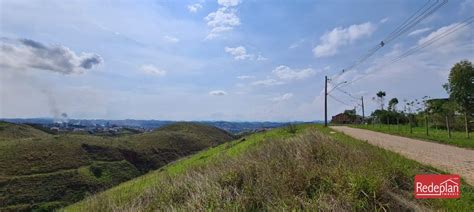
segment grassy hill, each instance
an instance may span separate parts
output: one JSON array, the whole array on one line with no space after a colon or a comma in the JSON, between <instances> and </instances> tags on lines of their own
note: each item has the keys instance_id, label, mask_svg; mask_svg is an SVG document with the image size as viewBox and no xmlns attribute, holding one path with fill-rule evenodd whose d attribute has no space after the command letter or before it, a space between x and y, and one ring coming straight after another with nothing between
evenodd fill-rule
<instances>
[{"instance_id":1,"label":"grassy hill","mask_svg":"<svg viewBox=\"0 0 474 212\"><path fill-rule=\"evenodd\" d=\"M163 166L179 158L233 139L232 135L217 128L204 125L189 123L179 123L170 125L154 131L140 134L114 137L105 137L86 135L69 134L51 135L27 125L20 125L1 122L0 127L0 211L11 210L50 209L67 205L79 200L88 194L100 191Z\"/></svg>"},{"instance_id":2,"label":"grassy hill","mask_svg":"<svg viewBox=\"0 0 474 212\"><path fill-rule=\"evenodd\" d=\"M420 164L396 154L319 126L309 125L299 125L295 134L285 129L278 129L251 135L243 139L225 143L171 163L160 169L119 185L65 208L65 211L171 211L238 210L258 211L263 210L286 210L378 211L439 210L462 211L474 211L474 188L463 182L461 199L413 199L413 175L427 173L440 173L440 171Z\"/></svg>"},{"instance_id":3,"label":"grassy hill","mask_svg":"<svg viewBox=\"0 0 474 212\"><path fill-rule=\"evenodd\" d=\"M42 131L29 126L28 125L14 124L2 121L0 121L0 142L3 140L7 140L25 138L35 138L47 136L48 134Z\"/></svg>"}]
</instances>

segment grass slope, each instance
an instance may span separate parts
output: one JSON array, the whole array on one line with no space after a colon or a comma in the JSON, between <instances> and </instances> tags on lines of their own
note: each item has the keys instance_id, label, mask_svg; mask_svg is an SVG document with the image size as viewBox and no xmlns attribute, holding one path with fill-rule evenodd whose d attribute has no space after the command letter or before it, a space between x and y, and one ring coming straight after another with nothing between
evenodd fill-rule
<instances>
[{"instance_id":1,"label":"grass slope","mask_svg":"<svg viewBox=\"0 0 474 212\"><path fill-rule=\"evenodd\" d=\"M364 129L396 135L430 141L467 148L474 148L474 136L471 135L471 138L467 138L465 132L455 131L450 132L452 136L450 139L446 130L429 128L429 135L426 135L426 127L412 127L413 133L410 133L409 126L407 125L401 125L398 127L395 125L389 125L383 124L381 125L351 125L351 127L359 128Z\"/></svg>"},{"instance_id":2,"label":"grass slope","mask_svg":"<svg viewBox=\"0 0 474 212\"><path fill-rule=\"evenodd\" d=\"M23 138L35 138L48 136L49 134L46 133L42 131L29 126L28 125L14 124L2 121L0 121L0 143L4 140L18 139Z\"/></svg>"},{"instance_id":3,"label":"grass slope","mask_svg":"<svg viewBox=\"0 0 474 212\"><path fill-rule=\"evenodd\" d=\"M166 166L161 169L124 183L65 208L64 211L142 211L183 210L187 211L222 210L277 210L285 209L308 210L415 210L442 209L458 211L472 211L474 207L474 189L466 184L462 185L462 199L443 199L415 200L412 195L414 175L425 173L439 173L439 171L403 157L395 153L384 150L320 126L300 125L295 136L284 129L278 129L251 135L242 140L238 140L220 145L179 160Z\"/></svg>"},{"instance_id":4,"label":"grass slope","mask_svg":"<svg viewBox=\"0 0 474 212\"><path fill-rule=\"evenodd\" d=\"M0 151L0 211L9 210L51 209L70 204L81 199L88 194L97 192L138 176L163 166L170 162L203 149L220 144L233 139L231 135L217 128L198 124L186 123L178 123L152 132L115 137L106 137L70 134L52 135L39 131L27 125L21 125L2 123L3 129L0 133ZM7 139L10 135L12 139Z\"/></svg>"}]
</instances>

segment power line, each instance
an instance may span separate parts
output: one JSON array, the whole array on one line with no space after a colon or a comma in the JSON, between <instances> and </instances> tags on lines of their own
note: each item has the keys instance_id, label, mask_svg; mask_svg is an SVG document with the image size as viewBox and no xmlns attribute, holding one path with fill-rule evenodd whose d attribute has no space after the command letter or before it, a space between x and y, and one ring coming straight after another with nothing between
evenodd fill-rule
<instances>
[{"instance_id":1,"label":"power line","mask_svg":"<svg viewBox=\"0 0 474 212\"><path fill-rule=\"evenodd\" d=\"M419 51L425 48L457 31L465 27L474 22L474 16L471 16L463 21L459 23L458 23L451 28L447 30L420 44L410 49L403 53L399 56L386 63L383 63L382 66L388 66L401 60L402 60L407 57L414 54ZM343 87L345 87L362 79L377 72L382 70L383 69L379 69L379 70L368 73L358 78L353 80L346 83Z\"/></svg>"},{"instance_id":2,"label":"power line","mask_svg":"<svg viewBox=\"0 0 474 212\"><path fill-rule=\"evenodd\" d=\"M463 22L457 24L453 27L449 29L435 37L434 37L418 46L414 48L409 50L392 61L391 63L394 63L402 59L415 53L415 52L425 48L429 46L435 42L455 32L456 31L461 29L470 24L474 21L474 16L471 16L463 21Z\"/></svg>"},{"instance_id":3,"label":"power line","mask_svg":"<svg viewBox=\"0 0 474 212\"><path fill-rule=\"evenodd\" d=\"M394 31L394 33L392 33L386 38L384 40L385 43L388 43L392 41L405 33L416 25L430 15L440 8L448 2L448 0L444 0L440 3L439 4L440 0L437 0L427 8L423 10L420 14L413 18L413 16L408 19L408 21L400 26L398 30ZM422 8L415 13L416 14L417 13L425 7L427 6L430 1L428 1Z\"/></svg>"},{"instance_id":4,"label":"power line","mask_svg":"<svg viewBox=\"0 0 474 212\"><path fill-rule=\"evenodd\" d=\"M344 90L343 90L340 88L336 88L336 90L341 92L341 93L345 94L355 100L359 101L361 99L359 98L354 96L348 92Z\"/></svg>"},{"instance_id":5,"label":"power line","mask_svg":"<svg viewBox=\"0 0 474 212\"><path fill-rule=\"evenodd\" d=\"M355 105L351 105L337 98L332 95L328 94L328 96L332 98L334 100L340 103L350 107L352 107Z\"/></svg>"},{"instance_id":6,"label":"power line","mask_svg":"<svg viewBox=\"0 0 474 212\"><path fill-rule=\"evenodd\" d=\"M402 35L415 26L420 22L426 18L448 2L448 0L437 0L431 4L429 3L433 1L428 0L427 2L400 25L378 44L372 48L364 55L355 62L342 70L342 71L332 79L336 79L340 76L346 72L351 70L365 61L373 55L380 49L389 43Z\"/></svg>"}]
</instances>

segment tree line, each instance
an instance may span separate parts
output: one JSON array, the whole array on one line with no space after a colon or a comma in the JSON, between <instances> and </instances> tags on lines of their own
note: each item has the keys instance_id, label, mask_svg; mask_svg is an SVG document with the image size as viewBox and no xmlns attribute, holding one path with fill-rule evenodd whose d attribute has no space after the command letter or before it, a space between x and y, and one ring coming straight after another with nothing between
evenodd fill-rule
<instances>
[{"instance_id":1,"label":"tree line","mask_svg":"<svg viewBox=\"0 0 474 212\"><path fill-rule=\"evenodd\" d=\"M428 128L428 121L432 127L447 129L449 134L452 129L465 131L468 138L470 137L470 126L472 123L472 117L474 117L474 69L472 63L467 60L463 60L455 64L451 69L447 83L442 85L449 96L448 98L434 99L428 96L425 96L419 99L410 100L404 99L403 104L399 109L400 102L397 98L393 98L388 101L388 106L385 108L385 102L386 92L382 91L377 92L373 100L379 104L380 108L374 111L371 115L365 122L372 123L376 122L386 124L409 124L410 128L424 122Z\"/></svg>"}]
</instances>

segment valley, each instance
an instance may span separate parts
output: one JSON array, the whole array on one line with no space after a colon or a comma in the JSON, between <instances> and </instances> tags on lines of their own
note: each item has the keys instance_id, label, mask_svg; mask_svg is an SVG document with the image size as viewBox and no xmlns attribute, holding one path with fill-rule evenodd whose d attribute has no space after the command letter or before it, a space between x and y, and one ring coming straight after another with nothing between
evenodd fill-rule
<instances>
[{"instance_id":1,"label":"valley","mask_svg":"<svg viewBox=\"0 0 474 212\"><path fill-rule=\"evenodd\" d=\"M220 129L201 124L185 123L177 123L165 126L153 131L139 134L114 137L70 134L53 135L38 130L27 125L23 125L0 122L0 210L12 210L51 209L65 206L81 199L89 194L97 192L161 167L179 158L233 139L232 135Z\"/></svg>"}]
</instances>

